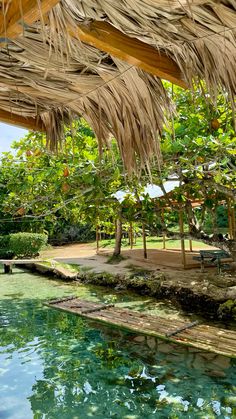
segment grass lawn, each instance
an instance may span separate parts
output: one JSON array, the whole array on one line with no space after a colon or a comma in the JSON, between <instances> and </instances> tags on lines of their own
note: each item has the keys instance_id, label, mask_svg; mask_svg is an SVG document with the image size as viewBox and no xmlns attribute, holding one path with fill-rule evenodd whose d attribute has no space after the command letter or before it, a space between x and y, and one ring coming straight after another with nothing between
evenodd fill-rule
<instances>
[{"instance_id":1,"label":"grass lawn","mask_svg":"<svg viewBox=\"0 0 236 419\"><path fill-rule=\"evenodd\" d=\"M147 248L150 249L163 249L163 241L162 237L154 237L148 236L147 239ZM181 244L180 240L176 240L166 239L166 249L181 249ZM109 249L114 247L114 243L115 243L114 239L110 239L112 240L101 240L100 243L100 248L105 248ZM210 247L209 246L201 242L195 241L192 242L193 250L196 249L196 250L200 249L207 249ZM143 248L142 237L138 237L134 246L135 249L141 249ZM122 242L122 248L127 249L131 248L130 247L128 243L128 239L123 239ZM190 249L189 248L189 241L187 240L186 239L185 244L186 250ZM94 245L94 242L91 244Z\"/></svg>"}]
</instances>

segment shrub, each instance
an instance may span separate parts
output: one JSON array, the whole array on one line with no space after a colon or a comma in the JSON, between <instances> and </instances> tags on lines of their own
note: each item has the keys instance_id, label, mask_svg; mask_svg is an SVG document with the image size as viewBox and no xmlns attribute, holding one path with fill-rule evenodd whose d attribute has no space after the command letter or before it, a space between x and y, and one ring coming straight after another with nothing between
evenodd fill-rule
<instances>
[{"instance_id":1,"label":"shrub","mask_svg":"<svg viewBox=\"0 0 236 419\"><path fill-rule=\"evenodd\" d=\"M59 245L67 243L80 242L86 242L95 240L96 236L94 231L91 225L89 224L78 223L74 225L63 224L58 222L57 224L49 235L49 242L54 245Z\"/></svg>"},{"instance_id":2,"label":"shrub","mask_svg":"<svg viewBox=\"0 0 236 419\"><path fill-rule=\"evenodd\" d=\"M12 253L15 257L32 257L38 255L39 251L47 244L47 240L48 238L45 234L29 233L15 233L9 235L9 248Z\"/></svg>"},{"instance_id":3,"label":"shrub","mask_svg":"<svg viewBox=\"0 0 236 419\"><path fill-rule=\"evenodd\" d=\"M4 236L0 236L0 258L3 259L11 259L13 255L11 251L10 252L9 244L10 236L8 235L2 235Z\"/></svg>"}]
</instances>

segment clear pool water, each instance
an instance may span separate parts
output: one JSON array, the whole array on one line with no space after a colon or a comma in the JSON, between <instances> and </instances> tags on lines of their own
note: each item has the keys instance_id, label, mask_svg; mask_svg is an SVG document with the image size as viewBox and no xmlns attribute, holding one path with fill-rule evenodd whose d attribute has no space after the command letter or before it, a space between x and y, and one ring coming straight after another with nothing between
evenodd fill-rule
<instances>
[{"instance_id":1,"label":"clear pool water","mask_svg":"<svg viewBox=\"0 0 236 419\"><path fill-rule=\"evenodd\" d=\"M121 419L152 418L236 418L236 362L220 356L187 349L177 345L170 345L154 338L135 335L82 320L80 317L45 307L42 303L44 299L72 294L77 294L87 298L109 301L115 298L123 305L131 304L137 309L153 310L166 315L175 317L179 314L167 304L167 308L151 300L144 299L123 293L118 296L100 288L80 287L64 284L19 271L13 275L0 275L0 418L25 419L77 419L96 418L100 419L113 418Z\"/></svg>"}]
</instances>

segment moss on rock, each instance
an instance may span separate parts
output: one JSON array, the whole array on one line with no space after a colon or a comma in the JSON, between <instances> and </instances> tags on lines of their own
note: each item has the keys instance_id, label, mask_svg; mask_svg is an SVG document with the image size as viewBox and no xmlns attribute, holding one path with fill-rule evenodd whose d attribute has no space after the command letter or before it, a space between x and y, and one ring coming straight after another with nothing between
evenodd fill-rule
<instances>
[{"instance_id":1,"label":"moss on rock","mask_svg":"<svg viewBox=\"0 0 236 419\"><path fill-rule=\"evenodd\" d=\"M218 316L223 319L236 319L236 300L228 299L230 300L228 300L219 306L218 311Z\"/></svg>"}]
</instances>

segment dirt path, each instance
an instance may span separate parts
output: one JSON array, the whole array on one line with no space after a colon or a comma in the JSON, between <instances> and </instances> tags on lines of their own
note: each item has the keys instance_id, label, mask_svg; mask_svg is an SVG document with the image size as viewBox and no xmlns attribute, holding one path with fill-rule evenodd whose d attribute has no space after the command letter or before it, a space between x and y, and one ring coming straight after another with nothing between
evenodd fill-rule
<instances>
[{"instance_id":1,"label":"dirt path","mask_svg":"<svg viewBox=\"0 0 236 419\"><path fill-rule=\"evenodd\" d=\"M99 254L96 254L96 248L88 244L75 244L50 249L42 253L41 257L65 263L78 265L84 269L84 273L86 282L95 285L127 287L139 293L149 295L156 298L173 298L178 301L186 311L206 312L212 316L218 316L220 305L228 300L235 300L235 310L236 308L236 273L225 272L218 276L216 267L206 268L204 273L201 273L199 264L194 267L192 258L194 253L187 252L186 256L188 269L184 270L181 263L181 252L178 250L148 250L148 260L143 259L143 251L138 249L130 250L123 250L122 255L126 258L116 265L108 264L107 261L112 252L107 250L101 250ZM112 282L106 273L113 274ZM233 316L232 307L230 313L225 316ZM153 271L147 275L145 271ZM98 274L102 275L93 275L93 273Z\"/></svg>"},{"instance_id":2,"label":"dirt path","mask_svg":"<svg viewBox=\"0 0 236 419\"><path fill-rule=\"evenodd\" d=\"M189 277L189 270L185 271L183 270L182 265L181 254L179 250L148 250L148 259L144 260L142 249L124 250L121 254L126 258L115 265L107 263L108 258L113 253L107 249L100 250L99 254L96 254L96 248L90 244L71 244L50 249L43 252L41 256L48 259L53 259L59 262L75 264L89 268L96 273L105 272L116 274L124 274L129 273L133 266L148 270L159 270L169 274L174 277L179 277L181 271L181 276ZM195 253L186 252L187 263L192 267L191 272L199 272L199 266L193 264L193 260L192 258Z\"/></svg>"},{"instance_id":3,"label":"dirt path","mask_svg":"<svg viewBox=\"0 0 236 419\"><path fill-rule=\"evenodd\" d=\"M108 272L114 274L124 274L129 272L130 260L125 259L116 265L108 264L107 262L109 255L107 251L101 251L98 256L96 253L96 248L88 244L74 244L54 248L46 251L42 253L42 258L48 258L56 260L56 261L71 264L75 264L92 269L90 270L97 273L104 272Z\"/></svg>"}]
</instances>

